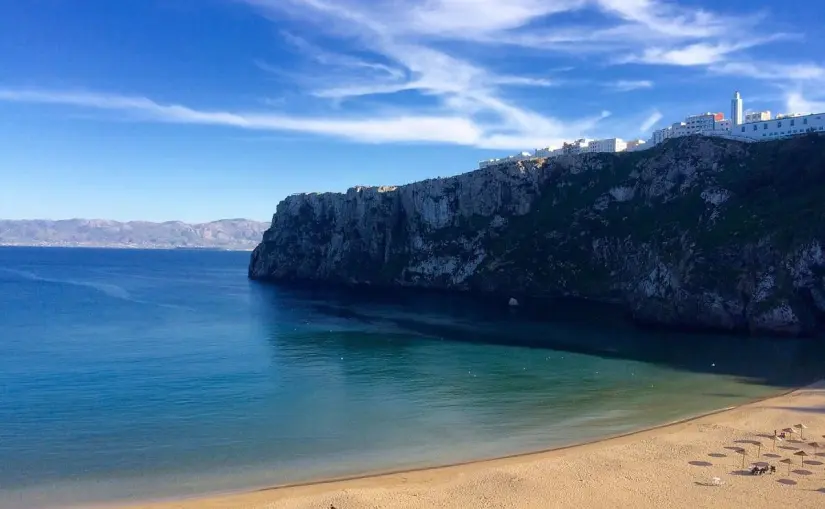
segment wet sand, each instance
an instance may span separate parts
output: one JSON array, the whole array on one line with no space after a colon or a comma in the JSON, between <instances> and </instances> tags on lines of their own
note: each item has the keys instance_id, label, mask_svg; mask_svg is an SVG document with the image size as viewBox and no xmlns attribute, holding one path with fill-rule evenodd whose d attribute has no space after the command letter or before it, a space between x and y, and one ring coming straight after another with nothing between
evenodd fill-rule
<instances>
[{"instance_id":1,"label":"wet sand","mask_svg":"<svg viewBox=\"0 0 825 509\"><path fill-rule=\"evenodd\" d=\"M119 509L316 509L469 508L626 508L671 507L825 508L825 382L821 382L791 393L686 421L628 435L556 450L458 465L421 470L175 501L119 505ZM773 432L800 423L807 426L800 441L798 434L774 448ZM774 475L751 476L747 471L754 462L765 462L778 468ZM795 453L803 449L807 454L804 469ZM806 443L821 440L824 446L818 450ZM722 486L712 485L714 476L722 479ZM756 457L760 450L752 441L762 441L761 456ZM793 459L790 469L781 459ZM746 451L744 468L742 450Z\"/></svg>"}]
</instances>

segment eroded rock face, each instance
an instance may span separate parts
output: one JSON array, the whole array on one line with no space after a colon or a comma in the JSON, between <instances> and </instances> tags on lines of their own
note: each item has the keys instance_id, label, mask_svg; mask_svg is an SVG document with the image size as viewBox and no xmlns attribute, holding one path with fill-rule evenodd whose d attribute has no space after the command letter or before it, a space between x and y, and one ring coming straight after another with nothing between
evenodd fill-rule
<instances>
[{"instance_id":1,"label":"eroded rock face","mask_svg":"<svg viewBox=\"0 0 825 509\"><path fill-rule=\"evenodd\" d=\"M290 196L279 204L271 226L252 255L248 274L252 279L324 281L360 285L437 288L523 296L575 296L622 303L641 321L676 326L798 335L812 332L825 313L825 137L808 136L791 140L753 144L701 137L676 139L648 151L620 154L593 154L524 162L396 187L355 187L344 193L303 194Z\"/></svg>"}]
</instances>

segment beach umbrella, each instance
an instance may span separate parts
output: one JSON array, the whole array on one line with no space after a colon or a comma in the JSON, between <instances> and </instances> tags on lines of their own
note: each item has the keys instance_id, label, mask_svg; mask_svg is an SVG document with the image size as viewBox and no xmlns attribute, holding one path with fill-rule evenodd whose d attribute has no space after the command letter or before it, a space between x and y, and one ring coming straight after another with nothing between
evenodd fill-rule
<instances>
[{"instance_id":1,"label":"beach umbrella","mask_svg":"<svg viewBox=\"0 0 825 509\"><path fill-rule=\"evenodd\" d=\"M784 440L780 437L776 435L773 438L773 449L775 452L777 442L780 442Z\"/></svg>"},{"instance_id":2,"label":"beach umbrella","mask_svg":"<svg viewBox=\"0 0 825 509\"><path fill-rule=\"evenodd\" d=\"M794 453L794 455L802 457L801 458L802 464L802 467L804 467L804 457L809 455L802 450L800 450Z\"/></svg>"},{"instance_id":3,"label":"beach umbrella","mask_svg":"<svg viewBox=\"0 0 825 509\"><path fill-rule=\"evenodd\" d=\"M761 457L761 452L762 442L758 440L754 440L753 443L758 446L757 458Z\"/></svg>"},{"instance_id":4,"label":"beach umbrella","mask_svg":"<svg viewBox=\"0 0 825 509\"><path fill-rule=\"evenodd\" d=\"M790 475L790 470L792 462L792 460L787 458L781 460L780 463L784 463L788 465L788 475Z\"/></svg>"},{"instance_id":5,"label":"beach umbrella","mask_svg":"<svg viewBox=\"0 0 825 509\"><path fill-rule=\"evenodd\" d=\"M799 432L800 434L800 439L803 439L803 433L804 429L808 429L806 428L808 427L801 423L793 425L795 426L793 427L796 428L800 430Z\"/></svg>"},{"instance_id":6,"label":"beach umbrella","mask_svg":"<svg viewBox=\"0 0 825 509\"><path fill-rule=\"evenodd\" d=\"M816 452L820 446L821 445L817 442L812 442L808 444L808 445L814 449L816 455Z\"/></svg>"},{"instance_id":7,"label":"beach umbrella","mask_svg":"<svg viewBox=\"0 0 825 509\"><path fill-rule=\"evenodd\" d=\"M747 455L747 451L743 449L738 449L737 452L742 455L742 468L746 467L745 466L745 459Z\"/></svg>"},{"instance_id":8,"label":"beach umbrella","mask_svg":"<svg viewBox=\"0 0 825 509\"><path fill-rule=\"evenodd\" d=\"M797 430L793 428L786 428L784 431L790 435L793 435L798 434ZM788 439L792 438L789 435Z\"/></svg>"}]
</instances>

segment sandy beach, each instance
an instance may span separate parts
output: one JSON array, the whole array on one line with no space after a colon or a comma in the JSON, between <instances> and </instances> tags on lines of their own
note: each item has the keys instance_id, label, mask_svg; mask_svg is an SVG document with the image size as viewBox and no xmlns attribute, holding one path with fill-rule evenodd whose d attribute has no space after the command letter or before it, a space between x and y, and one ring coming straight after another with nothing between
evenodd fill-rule
<instances>
[{"instance_id":1,"label":"sandy beach","mask_svg":"<svg viewBox=\"0 0 825 509\"><path fill-rule=\"evenodd\" d=\"M807 443L825 440L825 383L820 382L792 393L694 419L625 436L552 451L446 467L187 500L122 506L132 509L296 509L457 508L625 508L672 507L803 508L825 507L825 443L819 451ZM803 441L793 437L774 446L773 432L803 423ZM776 465L777 473L754 476L747 471L754 462ZM804 468L795 453L801 449L808 453ZM722 486L713 485L713 477L721 478ZM741 450L746 451L744 470ZM760 451L753 441L764 443ZM792 466L780 462L792 458Z\"/></svg>"}]
</instances>

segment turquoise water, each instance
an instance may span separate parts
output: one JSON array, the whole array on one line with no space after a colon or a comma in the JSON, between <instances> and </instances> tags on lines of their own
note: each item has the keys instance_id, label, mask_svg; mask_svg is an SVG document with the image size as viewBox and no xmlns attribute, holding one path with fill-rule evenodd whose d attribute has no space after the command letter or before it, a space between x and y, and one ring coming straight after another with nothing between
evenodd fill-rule
<instances>
[{"instance_id":1,"label":"turquoise water","mask_svg":"<svg viewBox=\"0 0 825 509\"><path fill-rule=\"evenodd\" d=\"M697 336L636 330L609 308L571 302L516 309L454 297L409 293L357 294L330 290L288 289L246 280L247 252L0 248L0 508L20 508L181 496L468 460L557 446L633 430L773 394L821 375L825 359L820 342Z\"/></svg>"}]
</instances>

